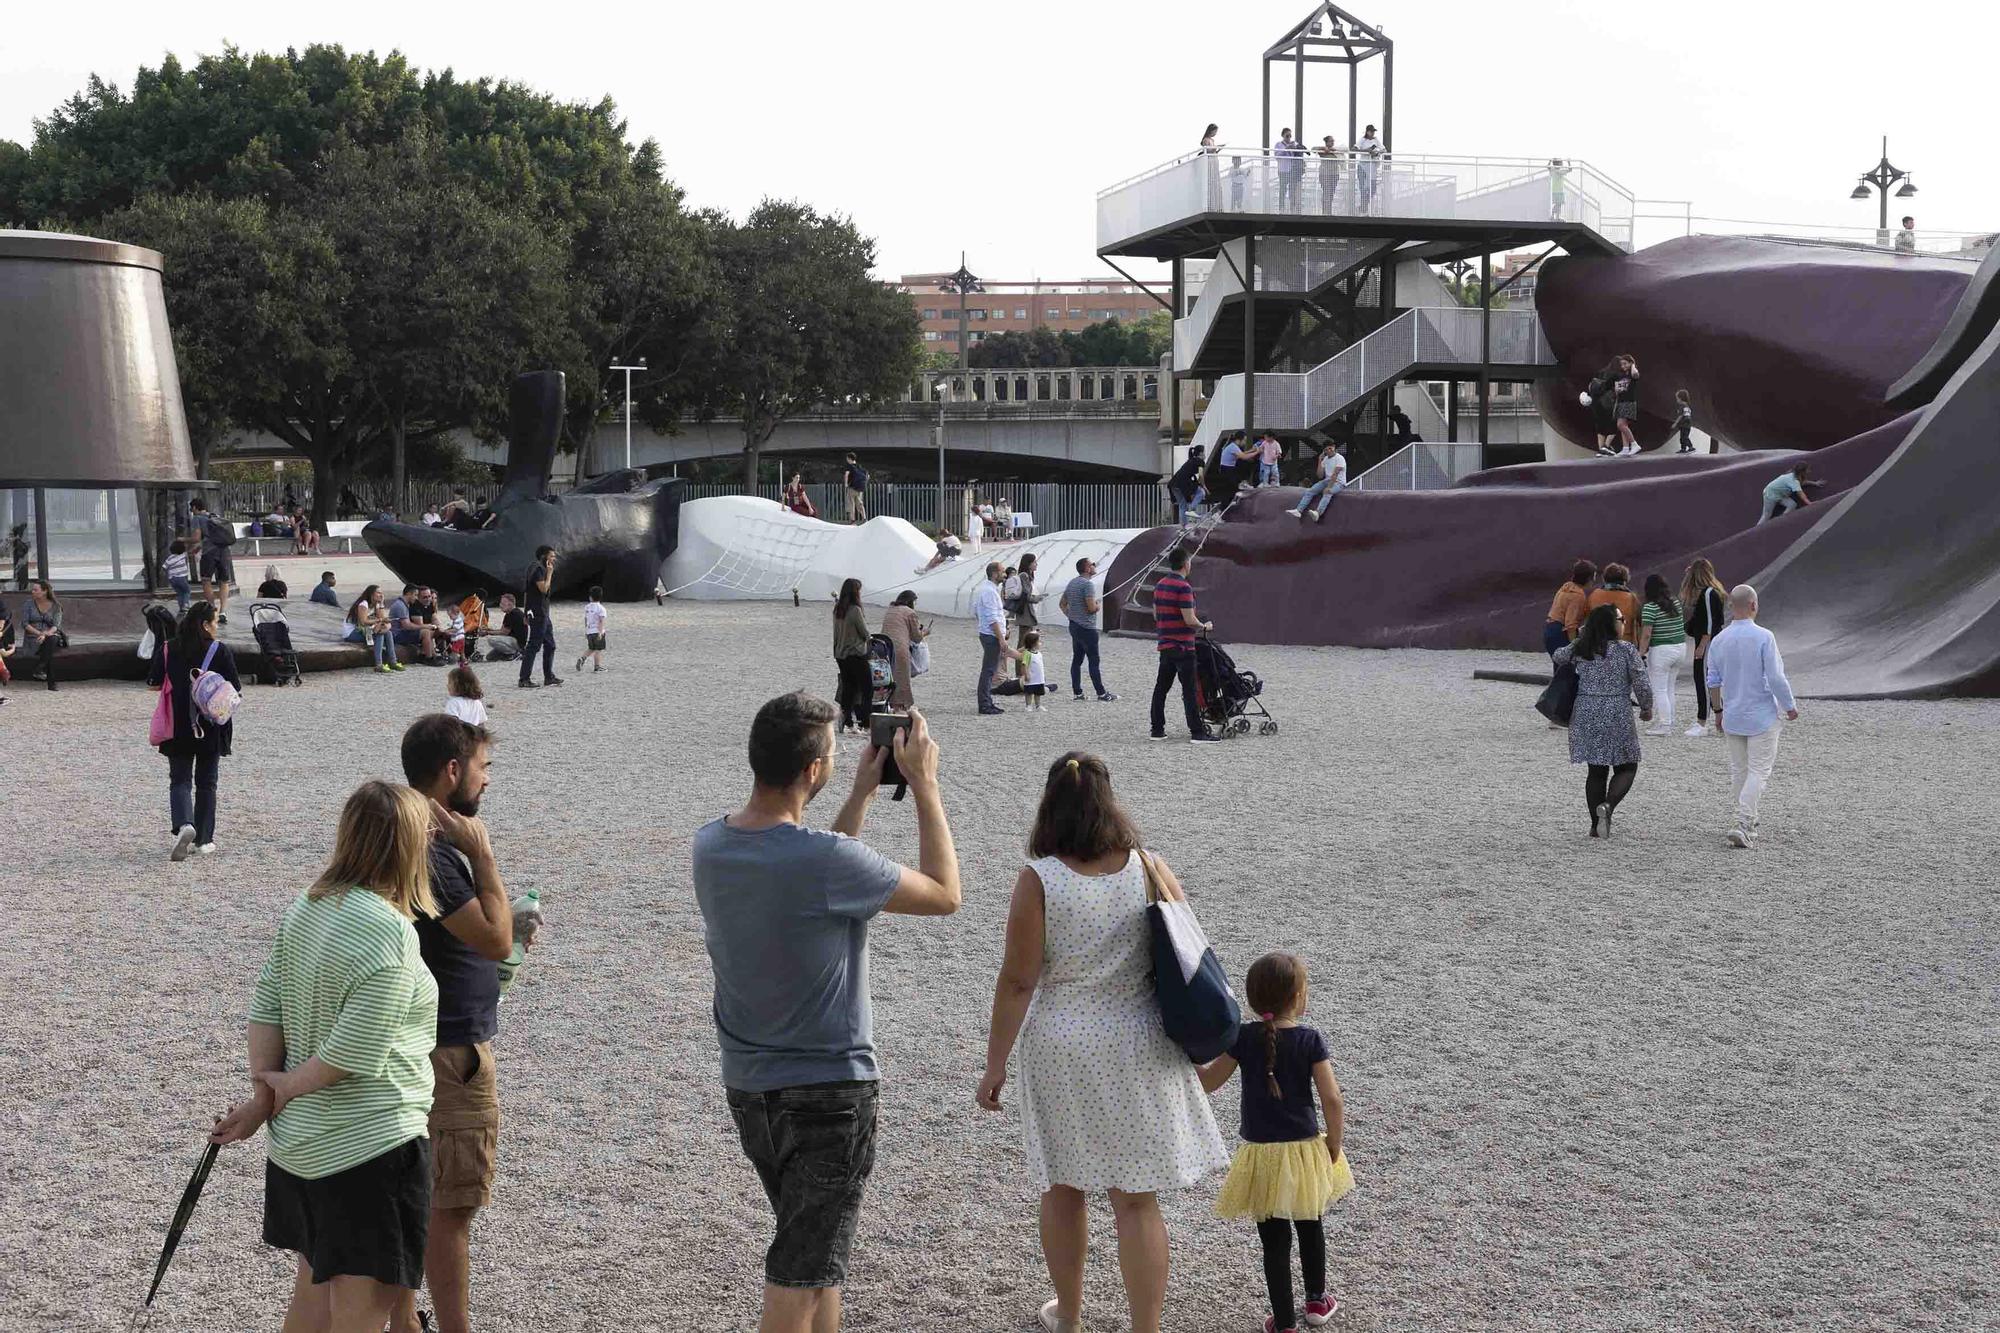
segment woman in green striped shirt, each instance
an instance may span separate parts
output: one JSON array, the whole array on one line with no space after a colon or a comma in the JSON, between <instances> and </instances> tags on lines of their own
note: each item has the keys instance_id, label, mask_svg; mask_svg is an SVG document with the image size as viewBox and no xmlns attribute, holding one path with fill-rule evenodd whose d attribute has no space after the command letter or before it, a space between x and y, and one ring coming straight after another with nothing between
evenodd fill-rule
<instances>
[{"instance_id":1,"label":"woman in green striped shirt","mask_svg":"<svg viewBox=\"0 0 2000 1333\"><path fill-rule=\"evenodd\" d=\"M371 780L356 790L342 811L332 861L316 883L287 909L252 1000L248 1036L253 1095L219 1120L212 1137L218 1144L242 1141L269 1124L264 1240L300 1255L288 1327L340 1333L380 1333L399 1288L421 1286L432 1180L427 1124L432 1098L431 1050L435 1043L438 988L422 960L412 914L432 911L427 854L432 821L425 799L410 788Z\"/></svg>"},{"instance_id":2,"label":"woman in green striped shirt","mask_svg":"<svg viewBox=\"0 0 2000 1333\"><path fill-rule=\"evenodd\" d=\"M1663 577L1655 572L1646 578L1637 644L1645 664L1654 699L1655 723L1644 733L1649 736L1664 736L1671 733L1674 723L1674 697L1678 672L1686 654L1686 636L1682 606Z\"/></svg>"}]
</instances>

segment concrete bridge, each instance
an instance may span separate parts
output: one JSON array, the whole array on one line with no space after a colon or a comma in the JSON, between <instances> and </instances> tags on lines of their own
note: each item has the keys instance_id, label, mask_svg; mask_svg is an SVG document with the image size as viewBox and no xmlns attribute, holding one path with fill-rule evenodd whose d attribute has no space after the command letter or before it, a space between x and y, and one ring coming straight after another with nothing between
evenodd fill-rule
<instances>
[{"instance_id":1,"label":"concrete bridge","mask_svg":"<svg viewBox=\"0 0 2000 1333\"><path fill-rule=\"evenodd\" d=\"M927 375L909 385L897 401L861 408L829 404L785 421L763 448L768 457L821 458L855 452L877 462L934 470L940 423L952 471L1001 476L1024 466L1038 477L1061 475L1083 480L1152 479L1170 470L1158 371L1134 366L973 370ZM631 433L631 466L648 467L738 455L744 447L740 419L721 418L685 423L672 435L635 423ZM625 466L626 430L622 420L600 424L583 470L595 473Z\"/></svg>"}]
</instances>

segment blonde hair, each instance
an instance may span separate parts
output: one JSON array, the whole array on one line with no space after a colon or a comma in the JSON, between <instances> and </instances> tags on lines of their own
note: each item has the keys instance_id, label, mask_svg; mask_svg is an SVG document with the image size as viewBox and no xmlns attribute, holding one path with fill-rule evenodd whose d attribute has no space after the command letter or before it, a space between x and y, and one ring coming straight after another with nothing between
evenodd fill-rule
<instances>
[{"instance_id":1,"label":"blonde hair","mask_svg":"<svg viewBox=\"0 0 2000 1333\"><path fill-rule=\"evenodd\" d=\"M1727 591L1719 580L1712 564L1706 557L1698 557L1686 568L1679 595L1684 607L1692 608L1707 589L1711 588L1727 597Z\"/></svg>"},{"instance_id":2,"label":"blonde hair","mask_svg":"<svg viewBox=\"0 0 2000 1333\"><path fill-rule=\"evenodd\" d=\"M410 787L372 779L359 785L342 808L332 860L306 894L312 900L358 887L379 894L408 919L418 914L435 915L435 902L431 893L428 857L431 817L427 799Z\"/></svg>"}]
</instances>

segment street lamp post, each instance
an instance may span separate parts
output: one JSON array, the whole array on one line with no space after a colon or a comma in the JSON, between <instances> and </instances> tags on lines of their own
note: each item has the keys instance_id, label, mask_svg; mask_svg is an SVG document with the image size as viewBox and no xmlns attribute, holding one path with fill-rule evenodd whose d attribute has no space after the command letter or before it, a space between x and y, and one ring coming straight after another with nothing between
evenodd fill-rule
<instances>
[{"instance_id":1,"label":"street lamp post","mask_svg":"<svg viewBox=\"0 0 2000 1333\"><path fill-rule=\"evenodd\" d=\"M1880 210L1878 226L1878 242L1885 245L1889 243L1888 210L1890 187L1900 181L1902 185L1895 192L1896 198L1905 199L1916 196L1917 190L1909 173L1893 166L1887 157L1887 140L1885 135L1882 141L1882 155L1877 165L1861 175L1850 197L1856 200L1868 199L1872 187L1879 195Z\"/></svg>"},{"instance_id":2,"label":"street lamp post","mask_svg":"<svg viewBox=\"0 0 2000 1333\"><path fill-rule=\"evenodd\" d=\"M977 293L985 291L980 281L966 266L962 251L960 268L939 282L938 290L946 294L957 293L959 300L959 366L961 370L969 368L969 337L967 323L966 297L968 293Z\"/></svg>"},{"instance_id":3,"label":"street lamp post","mask_svg":"<svg viewBox=\"0 0 2000 1333\"><path fill-rule=\"evenodd\" d=\"M940 376L934 383L938 406L937 438L938 458L937 524L941 532L945 524L945 409L951 393L950 381Z\"/></svg>"},{"instance_id":4,"label":"street lamp post","mask_svg":"<svg viewBox=\"0 0 2000 1333\"><path fill-rule=\"evenodd\" d=\"M638 357L635 365L611 365L610 370L624 372L625 408L625 449L624 466L628 471L632 466L632 455L631 442L633 401L631 376L636 371L643 372L647 367L645 357Z\"/></svg>"}]
</instances>

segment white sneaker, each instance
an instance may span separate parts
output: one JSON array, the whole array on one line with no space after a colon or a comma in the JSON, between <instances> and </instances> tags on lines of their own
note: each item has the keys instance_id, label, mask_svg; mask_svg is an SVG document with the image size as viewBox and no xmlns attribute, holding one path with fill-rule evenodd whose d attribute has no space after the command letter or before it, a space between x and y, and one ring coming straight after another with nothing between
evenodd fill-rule
<instances>
[{"instance_id":1,"label":"white sneaker","mask_svg":"<svg viewBox=\"0 0 2000 1333\"><path fill-rule=\"evenodd\" d=\"M201 844L195 849L198 855L206 856L214 854L217 849L215 843L210 842Z\"/></svg>"},{"instance_id":2,"label":"white sneaker","mask_svg":"<svg viewBox=\"0 0 2000 1333\"><path fill-rule=\"evenodd\" d=\"M1699 738L1707 734L1708 728L1702 724L1697 723L1688 727L1683 733L1686 738Z\"/></svg>"},{"instance_id":3,"label":"white sneaker","mask_svg":"<svg viewBox=\"0 0 2000 1333\"><path fill-rule=\"evenodd\" d=\"M194 843L195 831L192 826L183 826L177 832L169 860L177 863L185 860Z\"/></svg>"},{"instance_id":4,"label":"white sneaker","mask_svg":"<svg viewBox=\"0 0 2000 1333\"><path fill-rule=\"evenodd\" d=\"M1730 829L1724 837L1729 846L1739 849L1750 849L1753 845L1752 833L1739 825Z\"/></svg>"},{"instance_id":5,"label":"white sneaker","mask_svg":"<svg viewBox=\"0 0 2000 1333\"><path fill-rule=\"evenodd\" d=\"M1670 734L1670 728L1663 726L1654 726L1646 728L1642 734L1649 737L1663 737Z\"/></svg>"},{"instance_id":6,"label":"white sneaker","mask_svg":"<svg viewBox=\"0 0 2000 1333\"><path fill-rule=\"evenodd\" d=\"M1047 1333L1073 1333L1081 1328L1081 1320L1065 1320L1058 1317L1057 1312L1059 1305L1057 1300L1051 1299L1041 1309L1038 1316L1038 1325Z\"/></svg>"}]
</instances>

